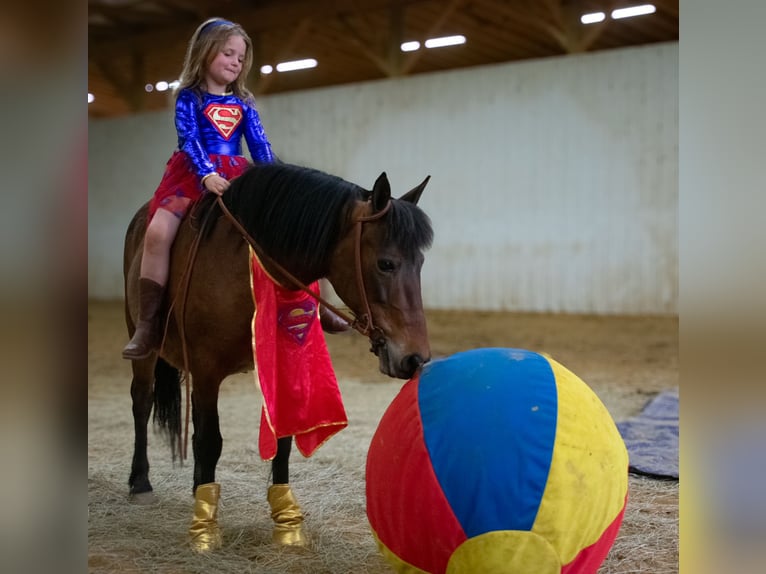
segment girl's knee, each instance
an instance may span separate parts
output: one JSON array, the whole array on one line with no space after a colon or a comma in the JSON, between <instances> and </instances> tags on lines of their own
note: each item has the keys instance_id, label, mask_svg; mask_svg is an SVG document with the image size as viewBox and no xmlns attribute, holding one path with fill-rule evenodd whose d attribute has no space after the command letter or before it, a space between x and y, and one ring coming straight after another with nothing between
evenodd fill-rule
<instances>
[{"instance_id":1,"label":"girl's knee","mask_svg":"<svg viewBox=\"0 0 766 574\"><path fill-rule=\"evenodd\" d=\"M171 214L161 214L159 209L148 226L146 232L144 241L147 249L154 251L168 249L175 237L176 232L178 228L178 222L175 221L175 216Z\"/></svg>"}]
</instances>

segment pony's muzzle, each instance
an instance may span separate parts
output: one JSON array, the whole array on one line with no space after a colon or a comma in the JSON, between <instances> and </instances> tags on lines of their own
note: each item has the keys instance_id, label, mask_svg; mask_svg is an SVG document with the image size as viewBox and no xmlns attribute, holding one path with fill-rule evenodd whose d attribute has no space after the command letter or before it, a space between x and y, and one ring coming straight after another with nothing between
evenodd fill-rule
<instances>
[{"instance_id":1,"label":"pony's muzzle","mask_svg":"<svg viewBox=\"0 0 766 574\"><path fill-rule=\"evenodd\" d=\"M428 361L428 359L424 359L420 354L416 353L405 356L401 363L402 372L407 373L408 378L412 377L416 373L418 369Z\"/></svg>"}]
</instances>

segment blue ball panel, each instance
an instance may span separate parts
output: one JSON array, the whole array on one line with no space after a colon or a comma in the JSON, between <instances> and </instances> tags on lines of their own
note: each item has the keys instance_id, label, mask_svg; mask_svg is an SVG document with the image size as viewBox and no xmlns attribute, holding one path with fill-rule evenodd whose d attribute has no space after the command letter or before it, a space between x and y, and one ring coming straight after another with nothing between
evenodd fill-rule
<instances>
[{"instance_id":1,"label":"blue ball panel","mask_svg":"<svg viewBox=\"0 0 766 574\"><path fill-rule=\"evenodd\" d=\"M454 513L468 538L495 530L530 530L534 523L547 481L556 433L557 415L557 395L555 378L547 360L539 354L519 349L491 348L464 352L427 364L420 376L418 398L426 445L435 474Z\"/></svg>"}]
</instances>

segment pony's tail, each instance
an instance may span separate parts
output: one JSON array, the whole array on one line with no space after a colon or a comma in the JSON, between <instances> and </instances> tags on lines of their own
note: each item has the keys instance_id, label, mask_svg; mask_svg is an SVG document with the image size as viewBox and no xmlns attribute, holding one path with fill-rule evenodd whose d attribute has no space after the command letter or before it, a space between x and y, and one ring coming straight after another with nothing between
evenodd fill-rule
<instances>
[{"instance_id":1,"label":"pony's tail","mask_svg":"<svg viewBox=\"0 0 766 574\"><path fill-rule=\"evenodd\" d=\"M154 405L153 422L167 440L171 450L173 463L180 454L180 444L182 424L181 407L181 379L179 370L173 367L161 358L157 358L155 369Z\"/></svg>"}]
</instances>

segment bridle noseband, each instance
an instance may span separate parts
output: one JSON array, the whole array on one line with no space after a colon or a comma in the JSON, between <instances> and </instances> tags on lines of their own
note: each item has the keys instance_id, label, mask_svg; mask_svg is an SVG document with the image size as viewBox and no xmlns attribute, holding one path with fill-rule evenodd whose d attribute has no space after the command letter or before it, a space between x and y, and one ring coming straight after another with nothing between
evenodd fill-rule
<instances>
[{"instance_id":1,"label":"bridle noseband","mask_svg":"<svg viewBox=\"0 0 766 574\"><path fill-rule=\"evenodd\" d=\"M237 219L228 209L224 203L221 196L217 196L217 201L223 212L263 262L264 260L295 287L305 292L349 324L353 328L361 334L369 338L371 342L371 351L377 355L379 350L386 345L383 331L374 324L362 273L361 250L361 237L363 224L383 218L392 206L390 198L383 209L368 216L361 216L355 220L355 269L357 285L363 306L363 312L361 316L351 317L327 301L319 294L314 292L266 253L255 241Z\"/></svg>"},{"instance_id":2,"label":"bridle noseband","mask_svg":"<svg viewBox=\"0 0 766 574\"><path fill-rule=\"evenodd\" d=\"M362 299L364 312L362 316L355 318L351 324L356 330L370 339L371 345L370 351L377 356L380 349L384 348L386 343L384 334L382 330L374 325L371 311L363 278L361 256L361 241L362 227L364 223L377 220L383 217L391 209L391 200L389 199L383 209L369 216L361 216L356 220L355 227L355 265L358 290ZM360 325L360 319L364 321L364 324Z\"/></svg>"}]
</instances>

